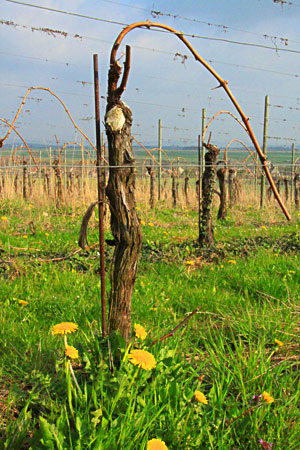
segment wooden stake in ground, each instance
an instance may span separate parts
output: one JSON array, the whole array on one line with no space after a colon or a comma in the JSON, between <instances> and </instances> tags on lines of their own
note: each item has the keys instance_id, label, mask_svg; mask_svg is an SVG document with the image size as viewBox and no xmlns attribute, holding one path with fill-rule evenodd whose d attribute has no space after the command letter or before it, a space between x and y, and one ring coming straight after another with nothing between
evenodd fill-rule
<instances>
[{"instance_id":1,"label":"wooden stake in ground","mask_svg":"<svg viewBox=\"0 0 300 450\"><path fill-rule=\"evenodd\" d=\"M119 329L124 339L128 341L131 334L131 299L137 272L137 266L142 243L142 237L140 225L135 206L135 171L133 167L134 161L132 154L132 140L131 136L132 114L130 109L120 99L126 84L130 63L130 47L126 46L126 59L123 78L119 89L117 85L121 72L121 65L112 58L109 72L107 105L105 121L109 155L109 177L106 192L109 199L111 218L111 228L116 244L112 262L111 275L111 289L109 301L109 332Z\"/></svg>"},{"instance_id":2,"label":"wooden stake in ground","mask_svg":"<svg viewBox=\"0 0 300 450\"><path fill-rule=\"evenodd\" d=\"M299 207L300 202L299 200L300 194L299 196L300 190L300 174L295 174L294 181L294 200L296 209L300 208Z\"/></svg>"},{"instance_id":3,"label":"wooden stake in ground","mask_svg":"<svg viewBox=\"0 0 300 450\"><path fill-rule=\"evenodd\" d=\"M202 200L199 233L199 242L200 246L210 246L214 241L212 222L212 204L214 187L216 170L216 165L220 150L217 146L212 145L208 143L204 145L208 151L205 155L205 169L203 174L202 183Z\"/></svg>"},{"instance_id":4,"label":"wooden stake in ground","mask_svg":"<svg viewBox=\"0 0 300 450\"><path fill-rule=\"evenodd\" d=\"M102 163L100 118L99 81L98 54L93 54L94 78L94 85L95 107L95 116L96 120L95 124L96 128L97 168L97 180L98 202L99 233L100 270L101 296L101 309L102 315L101 319L102 327L102 336L104 339L107 333L106 316L106 303L105 280L105 269L104 246L104 209L105 187L105 177L104 172L101 167ZM83 161L83 151L82 153L82 163ZM82 143L82 150L83 148L83 141ZM104 139L102 141L103 144Z\"/></svg>"},{"instance_id":5,"label":"wooden stake in ground","mask_svg":"<svg viewBox=\"0 0 300 450\"><path fill-rule=\"evenodd\" d=\"M27 163L24 158L23 161L23 197L26 201L28 198L28 192L27 188L28 180L28 172Z\"/></svg>"}]
</instances>

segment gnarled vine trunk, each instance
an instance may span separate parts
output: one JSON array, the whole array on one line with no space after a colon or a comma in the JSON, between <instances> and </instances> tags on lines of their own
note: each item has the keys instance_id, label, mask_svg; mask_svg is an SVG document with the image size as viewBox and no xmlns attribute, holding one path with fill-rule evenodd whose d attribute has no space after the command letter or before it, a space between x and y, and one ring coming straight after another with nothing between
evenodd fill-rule
<instances>
[{"instance_id":1,"label":"gnarled vine trunk","mask_svg":"<svg viewBox=\"0 0 300 450\"><path fill-rule=\"evenodd\" d=\"M154 207L155 196L154 191L155 177L155 173L153 167L149 166L147 169L150 179L150 206L152 210Z\"/></svg>"},{"instance_id":2,"label":"gnarled vine trunk","mask_svg":"<svg viewBox=\"0 0 300 450\"><path fill-rule=\"evenodd\" d=\"M226 219L227 207L227 169L224 167L217 170L217 176L219 181L220 195L220 203L218 212L217 219L222 220ZM224 160L222 163L225 164Z\"/></svg>"},{"instance_id":3,"label":"gnarled vine trunk","mask_svg":"<svg viewBox=\"0 0 300 450\"><path fill-rule=\"evenodd\" d=\"M184 192L186 205L189 205L188 190L189 176L185 176L184 181Z\"/></svg>"},{"instance_id":4,"label":"gnarled vine trunk","mask_svg":"<svg viewBox=\"0 0 300 450\"><path fill-rule=\"evenodd\" d=\"M205 169L203 174L202 185L202 199L200 220L199 233L199 242L200 246L210 246L214 241L212 222L212 205L214 189L215 178L216 170L216 165L220 150L218 147L210 144L204 144L208 151L205 155Z\"/></svg>"},{"instance_id":5,"label":"gnarled vine trunk","mask_svg":"<svg viewBox=\"0 0 300 450\"><path fill-rule=\"evenodd\" d=\"M300 202L300 174L295 174L294 179L294 198L295 206L298 210Z\"/></svg>"},{"instance_id":6,"label":"gnarled vine trunk","mask_svg":"<svg viewBox=\"0 0 300 450\"><path fill-rule=\"evenodd\" d=\"M112 80L116 83L119 71L119 63L117 62L110 68L109 79L108 104L105 119L106 132L108 141L109 161L109 177L106 191L109 201L111 216L111 230L116 244L112 262L111 275L111 290L109 300L109 332L119 329L124 339L128 341L131 334L131 301L137 270L137 266L142 243L142 237L140 225L135 206L135 168L133 168L134 160L132 154L132 140L131 136L132 114L130 109L120 99L111 86Z\"/></svg>"},{"instance_id":7,"label":"gnarled vine trunk","mask_svg":"<svg viewBox=\"0 0 300 450\"><path fill-rule=\"evenodd\" d=\"M177 197L176 180L176 174L174 169L172 169L172 175L171 173L172 183L172 194L173 204L173 208L176 208L177 204Z\"/></svg>"},{"instance_id":8,"label":"gnarled vine trunk","mask_svg":"<svg viewBox=\"0 0 300 450\"><path fill-rule=\"evenodd\" d=\"M229 191L229 204L230 208L238 202L240 198L241 192L241 187L240 183L238 179L238 173L236 169L232 168L229 171L228 183Z\"/></svg>"}]
</instances>

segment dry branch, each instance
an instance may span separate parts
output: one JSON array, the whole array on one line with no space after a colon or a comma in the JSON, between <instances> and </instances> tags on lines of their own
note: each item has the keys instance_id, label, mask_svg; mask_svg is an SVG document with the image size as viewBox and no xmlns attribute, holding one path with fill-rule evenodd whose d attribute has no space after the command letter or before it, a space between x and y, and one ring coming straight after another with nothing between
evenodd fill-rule
<instances>
[{"instance_id":1,"label":"dry branch","mask_svg":"<svg viewBox=\"0 0 300 450\"><path fill-rule=\"evenodd\" d=\"M152 342L150 345L151 346L155 345L158 342L160 342L170 337L173 337L174 333L184 325L199 311L200 307L198 307L194 310L171 331L160 338Z\"/></svg>"},{"instance_id":2,"label":"dry branch","mask_svg":"<svg viewBox=\"0 0 300 450\"><path fill-rule=\"evenodd\" d=\"M93 212L95 207L98 203L98 201L91 203L83 217L79 235L78 244L82 249L85 249L85 246L88 245L87 236L87 230L88 224Z\"/></svg>"},{"instance_id":3,"label":"dry branch","mask_svg":"<svg viewBox=\"0 0 300 450\"><path fill-rule=\"evenodd\" d=\"M238 112L241 118L245 128L250 138L251 139L258 154L263 168L277 200L287 219L291 221L291 217L281 199L266 163L267 158L261 149L250 125L248 117L244 113L228 86L228 81L222 79L219 75L195 50L182 33L164 24L147 21L137 22L127 26L121 31L115 42L111 53L110 62L111 68L114 67L116 76L114 80L110 79L110 94L115 97L116 101L120 100L120 94L118 97L117 83L122 69L116 60L116 55L123 38L131 31L136 28L141 28L146 27L147 29L156 28L160 28L175 34L191 52L195 58L199 62L216 78L219 83L219 87L223 88Z\"/></svg>"},{"instance_id":4,"label":"dry branch","mask_svg":"<svg viewBox=\"0 0 300 450\"><path fill-rule=\"evenodd\" d=\"M14 125L25 103L26 99L31 91L34 90L42 90L47 92L58 100L64 109L72 123L75 129L79 131L79 132L87 141L94 150L97 151L95 146L94 145L88 137L77 125L73 119L68 109L64 103L57 94L56 94L48 88L42 87L32 87L27 90L27 91L15 116L11 125L10 124L10 128L6 134L1 140L0 138L0 147L2 147L4 142L8 137L12 129L14 129ZM107 162L104 157L103 159L107 164Z\"/></svg>"},{"instance_id":5,"label":"dry branch","mask_svg":"<svg viewBox=\"0 0 300 450\"><path fill-rule=\"evenodd\" d=\"M38 165L33 155L33 151L30 149L25 140L22 136L16 129L13 124L13 123L11 124L7 121L5 119L1 119L0 117L0 120L10 127L9 132L12 130L16 131L15 132L22 141L23 142L35 165ZM4 145L4 141L6 138L0 139L0 148ZM39 159L37 156L36 154L37 159Z\"/></svg>"}]
</instances>

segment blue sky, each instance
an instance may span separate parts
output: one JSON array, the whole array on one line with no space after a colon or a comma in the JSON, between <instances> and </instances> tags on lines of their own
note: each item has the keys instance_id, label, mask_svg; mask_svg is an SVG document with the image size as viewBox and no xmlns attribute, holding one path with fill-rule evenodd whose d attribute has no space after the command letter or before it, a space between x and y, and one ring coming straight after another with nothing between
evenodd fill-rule
<instances>
[{"instance_id":1,"label":"blue sky","mask_svg":"<svg viewBox=\"0 0 300 450\"><path fill-rule=\"evenodd\" d=\"M81 0L66 1L58 0L30 0L34 4L124 23L148 20L167 24L181 31L202 36L210 39L187 38L195 48L229 84L230 88L244 110L260 143L263 135L264 98L267 93L270 99L269 145L279 145L288 150L293 142L299 142L300 96L299 86L300 78L300 0L291 0L292 5L281 5L270 0L180 1ZM13 22L19 26L0 25L1 59L0 86L1 92L0 117L11 122L29 86L41 86L50 88L64 101L77 124L94 140L94 114L92 57L94 53L99 54L101 95L106 97L106 82L110 49L122 26L38 9L1 0L0 20ZM163 120L163 145L197 145L197 135L201 132L201 110L205 107L208 118L220 110L235 111L222 89L212 90L218 83L191 55L175 36L146 30L134 30L123 42L132 46L132 69L123 99L133 111L133 134L145 145L157 145L157 119ZM30 94L17 124L19 131L28 142L53 144L56 135L61 143L79 139L60 105L46 92L35 91ZM213 143L224 147L230 139L242 139L248 146L249 140L242 129L229 116L223 116L211 126ZM38 31L32 31L31 27L42 27L68 32L68 37L54 36ZM216 38L268 46L274 49L243 46L211 39ZM106 101L101 98L101 112L103 120ZM6 142L8 146L17 140L12 134ZM154 18L150 11L165 13ZM296 52L283 52L280 48ZM175 57L176 53L187 57ZM6 128L1 127L1 136Z\"/></svg>"}]
</instances>

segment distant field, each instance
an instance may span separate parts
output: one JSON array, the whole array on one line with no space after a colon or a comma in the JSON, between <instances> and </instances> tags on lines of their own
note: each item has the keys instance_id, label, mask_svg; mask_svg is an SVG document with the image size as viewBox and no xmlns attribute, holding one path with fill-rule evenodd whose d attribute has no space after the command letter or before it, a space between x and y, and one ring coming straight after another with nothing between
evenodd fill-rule
<instances>
[{"instance_id":1,"label":"distant field","mask_svg":"<svg viewBox=\"0 0 300 450\"><path fill-rule=\"evenodd\" d=\"M198 163L198 150L184 148L180 149L176 148L167 148L165 151L171 161L178 158L182 158L181 163L197 165ZM274 163L285 164L291 164L291 150L285 150L285 151L270 149L267 155L268 159ZM82 154L81 149L76 146L67 146L66 155L67 164L81 160ZM228 159L233 160L242 161L246 159L249 154L246 149L243 150L230 148L228 151ZM39 158L41 156L43 163L49 163L49 147L35 145L33 148ZM143 161L147 155L145 151L139 147L134 146L133 149L134 156L137 162ZM84 150L84 156L86 163L91 159L94 160L95 156L94 149L90 148ZM1 151L1 157L10 158L12 152L12 148L3 148ZM19 149L15 156L24 157L28 159L28 155L27 150ZM58 154L57 147L52 145L51 150L51 161ZM165 165L168 162L167 158L163 154L162 160ZM300 156L300 152L295 151L295 160ZM157 159L158 152L154 150L153 154ZM65 161L63 152L62 159L63 164ZM222 158L223 152L221 147L221 152L220 159ZM248 159L248 164L251 164L252 159Z\"/></svg>"}]
</instances>

